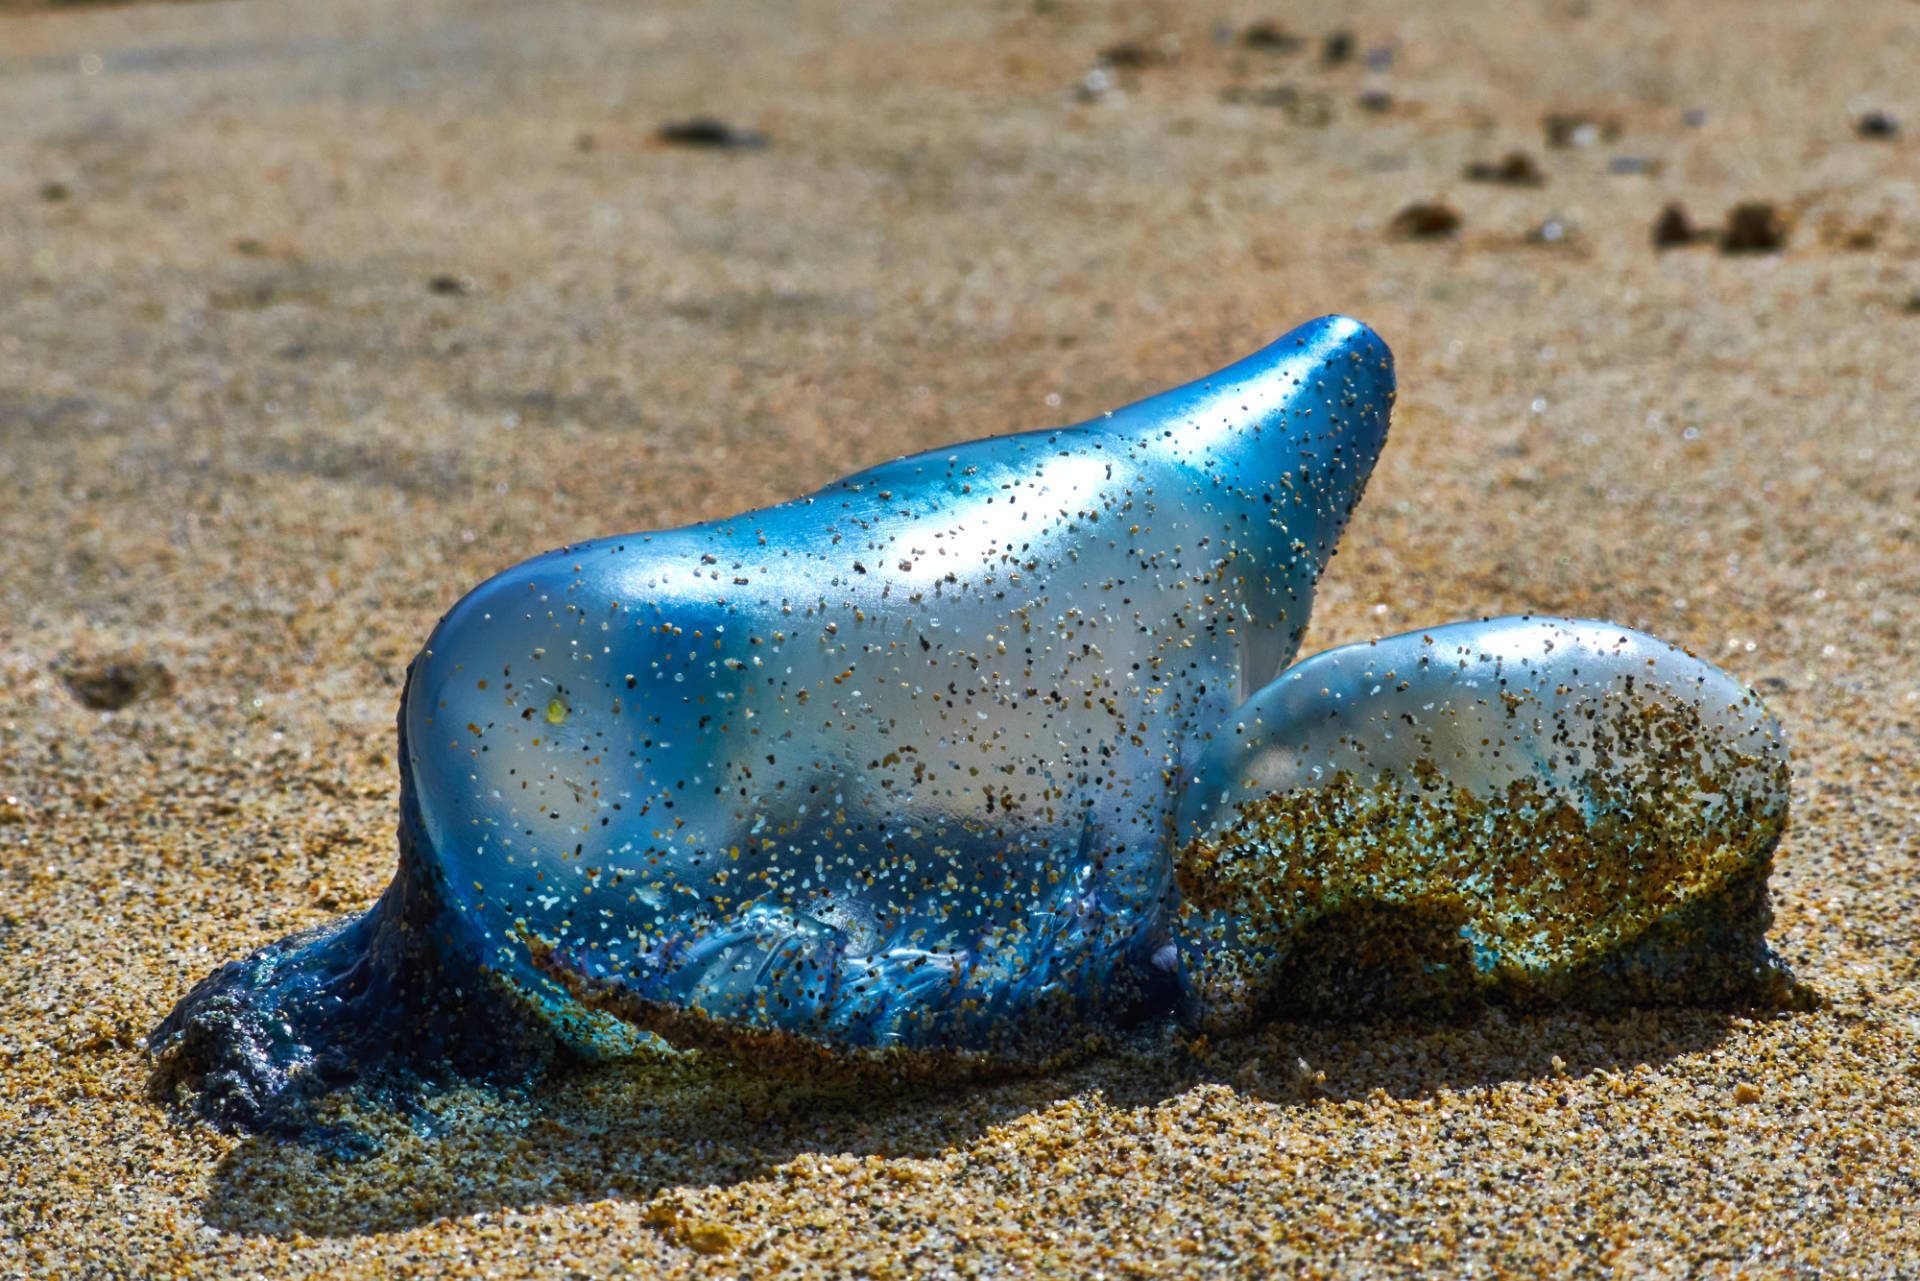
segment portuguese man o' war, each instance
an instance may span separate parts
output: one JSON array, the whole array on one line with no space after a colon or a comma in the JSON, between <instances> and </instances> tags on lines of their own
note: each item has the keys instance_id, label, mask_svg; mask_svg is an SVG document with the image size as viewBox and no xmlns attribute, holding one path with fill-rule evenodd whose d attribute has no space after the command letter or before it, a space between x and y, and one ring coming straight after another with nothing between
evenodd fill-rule
<instances>
[{"instance_id":1,"label":"portuguese man o' war","mask_svg":"<svg viewBox=\"0 0 1920 1281\"><path fill-rule=\"evenodd\" d=\"M991 438L888 462L786 504L686 528L595 540L534 557L477 587L443 618L410 669L400 712L400 872L372 910L235 961L197 986L153 1035L162 1081L187 1083L211 1116L253 1123L275 1099L350 1080L381 1061L524 1062L557 1046L604 1055L647 1041L749 1053L780 1045L1034 1061L1087 1030L1167 1020L1211 1032L1296 1010L1335 1014L1473 998L1586 1003L1754 999L1786 981L1765 940L1769 861L1787 816L1787 756L1778 724L1737 681L1671 645L1608 623L1530 617L1461 623L1329 651L1293 666L1318 581L1385 442L1396 385L1387 346L1357 321L1316 320L1217 374L1070 428Z\"/></svg>"}]
</instances>

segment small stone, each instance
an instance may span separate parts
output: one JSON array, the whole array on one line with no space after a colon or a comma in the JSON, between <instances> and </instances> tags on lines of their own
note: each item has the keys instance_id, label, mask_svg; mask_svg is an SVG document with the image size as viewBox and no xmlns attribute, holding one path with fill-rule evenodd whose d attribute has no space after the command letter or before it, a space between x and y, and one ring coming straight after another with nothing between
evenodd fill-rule
<instances>
[{"instance_id":1,"label":"small stone","mask_svg":"<svg viewBox=\"0 0 1920 1281\"><path fill-rule=\"evenodd\" d=\"M1096 102L1118 87L1118 81L1112 69L1103 65L1096 65L1087 72L1075 90L1076 97L1083 102Z\"/></svg>"},{"instance_id":2,"label":"small stone","mask_svg":"<svg viewBox=\"0 0 1920 1281\"><path fill-rule=\"evenodd\" d=\"M684 1243L696 1253L704 1255L715 1255L729 1252L736 1248L737 1240L734 1233L723 1225L712 1223L702 1223L696 1224L683 1221L680 1230Z\"/></svg>"},{"instance_id":3,"label":"small stone","mask_svg":"<svg viewBox=\"0 0 1920 1281\"><path fill-rule=\"evenodd\" d=\"M1862 114L1855 120L1855 130L1860 137L1868 139L1885 140L1897 137L1900 131L1899 122L1891 114L1882 110L1873 110Z\"/></svg>"},{"instance_id":4,"label":"small stone","mask_svg":"<svg viewBox=\"0 0 1920 1281\"><path fill-rule=\"evenodd\" d=\"M119 710L138 700L169 697L174 691L175 685L171 673L159 662L150 660L109 660L103 662L71 665L60 671L61 678L75 698L86 707L106 711Z\"/></svg>"},{"instance_id":5,"label":"small stone","mask_svg":"<svg viewBox=\"0 0 1920 1281\"><path fill-rule=\"evenodd\" d=\"M1610 173L1618 175L1656 175L1663 167L1662 162L1650 158L1632 155L1622 155L1611 158L1608 168Z\"/></svg>"},{"instance_id":6,"label":"small stone","mask_svg":"<svg viewBox=\"0 0 1920 1281\"><path fill-rule=\"evenodd\" d=\"M1323 40L1321 54L1322 62L1329 66L1341 65L1353 59L1357 50L1357 39L1351 31L1341 30L1328 34Z\"/></svg>"},{"instance_id":7,"label":"small stone","mask_svg":"<svg viewBox=\"0 0 1920 1281\"><path fill-rule=\"evenodd\" d=\"M1450 236L1457 232L1461 224L1461 216L1449 207L1436 202L1420 202L1405 207L1395 215L1389 228L1396 238L1414 240L1433 240Z\"/></svg>"},{"instance_id":8,"label":"small stone","mask_svg":"<svg viewBox=\"0 0 1920 1281\"><path fill-rule=\"evenodd\" d=\"M656 133L660 141L671 145L715 149L748 149L765 147L771 139L764 133L735 126L713 117L697 116L663 124Z\"/></svg>"},{"instance_id":9,"label":"small stone","mask_svg":"<svg viewBox=\"0 0 1920 1281\"><path fill-rule=\"evenodd\" d=\"M1916 292L1908 297L1902 309L1905 314L1909 315L1920 316L1920 292Z\"/></svg>"},{"instance_id":10,"label":"small stone","mask_svg":"<svg viewBox=\"0 0 1920 1281\"><path fill-rule=\"evenodd\" d=\"M65 182L51 181L42 185L39 189L39 194L42 200L51 203L63 202L70 198L72 194L71 189Z\"/></svg>"},{"instance_id":11,"label":"small stone","mask_svg":"<svg viewBox=\"0 0 1920 1281\"><path fill-rule=\"evenodd\" d=\"M1107 46L1099 52L1099 59L1110 67L1126 70L1142 70L1163 65L1171 60L1167 48L1138 41L1126 41Z\"/></svg>"},{"instance_id":12,"label":"small stone","mask_svg":"<svg viewBox=\"0 0 1920 1281\"><path fill-rule=\"evenodd\" d=\"M1270 20L1262 20L1252 24L1242 31L1239 41L1243 46L1275 53L1288 54L1296 52L1305 45L1304 39L1287 31L1279 24Z\"/></svg>"},{"instance_id":13,"label":"small stone","mask_svg":"<svg viewBox=\"0 0 1920 1281\"><path fill-rule=\"evenodd\" d=\"M1775 253L1785 246L1788 234L1787 222L1774 205L1768 202L1752 201L1736 205L1729 213L1721 235L1720 248L1727 253Z\"/></svg>"},{"instance_id":14,"label":"small stone","mask_svg":"<svg viewBox=\"0 0 1920 1281\"><path fill-rule=\"evenodd\" d=\"M1526 241L1533 244L1556 245L1565 243L1569 236L1570 228L1563 218L1549 217L1527 232Z\"/></svg>"},{"instance_id":15,"label":"small stone","mask_svg":"<svg viewBox=\"0 0 1920 1281\"><path fill-rule=\"evenodd\" d=\"M1525 187L1537 187L1545 184L1545 176L1529 154L1516 150L1509 153L1498 162L1477 161L1468 165L1464 176L1470 181Z\"/></svg>"},{"instance_id":16,"label":"small stone","mask_svg":"<svg viewBox=\"0 0 1920 1281\"><path fill-rule=\"evenodd\" d=\"M474 283L471 277L458 276L442 273L431 276L427 282L429 290L436 294L446 296L455 296L467 294L473 289Z\"/></svg>"},{"instance_id":17,"label":"small stone","mask_svg":"<svg viewBox=\"0 0 1920 1281\"><path fill-rule=\"evenodd\" d=\"M1547 145L1554 148L1583 147L1602 141L1611 141L1619 137L1621 130L1618 120L1613 118L1600 119L1586 113L1574 112L1555 112L1542 117L1542 127Z\"/></svg>"},{"instance_id":18,"label":"small stone","mask_svg":"<svg viewBox=\"0 0 1920 1281\"><path fill-rule=\"evenodd\" d=\"M1736 1104L1747 1105L1757 1102L1762 1098L1762 1091L1752 1083L1746 1082L1740 1082L1735 1086L1733 1097Z\"/></svg>"},{"instance_id":19,"label":"small stone","mask_svg":"<svg viewBox=\"0 0 1920 1281\"><path fill-rule=\"evenodd\" d=\"M1393 109L1393 97L1384 90L1370 89L1361 93L1356 100L1362 110L1377 114L1385 114Z\"/></svg>"},{"instance_id":20,"label":"small stone","mask_svg":"<svg viewBox=\"0 0 1920 1281\"><path fill-rule=\"evenodd\" d=\"M1652 234L1653 243L1658 248L1663 249L1689 245L1699 238L1698 232L1682 205L1674 201L1666 206L1655 223Z\"/></svg>"}]
</instances>

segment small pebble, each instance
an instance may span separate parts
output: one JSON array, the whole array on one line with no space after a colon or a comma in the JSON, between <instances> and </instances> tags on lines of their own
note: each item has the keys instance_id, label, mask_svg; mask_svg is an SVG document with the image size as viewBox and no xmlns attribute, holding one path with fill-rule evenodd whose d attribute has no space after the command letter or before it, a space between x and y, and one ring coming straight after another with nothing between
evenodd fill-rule
<instances>
[{"instance_id":1,"label":"small pebble","mask_svg":"<svg viewBox=\"0 0 1920 1281\"><path fill-rule=\"evenodd\" d=\"M1663 166L1660 161L1639 156L1623 155L1613 157L1609 163L1609 172L1618 175L1650 175L1658 173Z\"/></svg>"},{"instance_id":2,"label":"small pebble","mask_svg":"<svg viewBox=\"0 0 1920 1281\"><path fill-rule=\"evenodd\" d=\"M1903 312L1908 315L1920 316L1920 291L1908 296L1903 308Z\"/></svg>"},{"instance_id":3,"label":"small pebble","mask_svg":"<svg viewBox=\"0 0 1920 1281\"><path fill-rule=\"evenodd\" d=\"M1241 32L1240 41L1243 46L1281 54L1288 54L1299 51L1305 44L1304 39L1289 32L1279 24L1270 20L1262 20L1252 24Z\"/></svg>"},{"instance_id":4,"label":"small pebble","mask_svg":"<svg viewBox=\"0 0 1920 1281\"><path fill-rule=\"evenodd\" d=\"M1393 97L1384 90L1370 89L1360 94L1357 99L1357 103L1362 110L1377 114L1383 114L1391 111L1393 104Z\"/></svg>"},{"instance_id":5,"label":"small pebble","mask_svg":"<svg viewBox=\"0 0 1920 1281\"><path fill-rule=\"evenodd\" d=\"M737 1239L734 1233L724 1225L713 1223L688 1226L682 1233L685 1244L697 1254L712 1255L730 1252L737 1247Z\"/></svg>"},{"instance_id":6,"label":"small pebble","mask_svg":"<svg viewBox=\"0 0 1920 1281\"><path fill-rule=\"evenodd\" d=\"M472 290L473 282L471 278L442 273L431 276L427 282L428 289L435 294L446 296L464 295Z\"/></svg>"},{"instance_id":7,"label":"small pebble","mask_svg":"<svg viewBox=\"0 0 1920 1281\"><path fill-rule=\"evenodd\" d=\"M65 182L51 181L42 185L39 189L40 198L46 202L53 203L63 202L71 197L72 193L71 189Z\"/></svg>"},{"instance_id":8,"label":"small pebble","mask_svg":"<svg viewBox=\"0 0 1920 1281\"><path fill-rule=\"evenodd\" d=\"M1891 139L1898 136L1900 129L1897 119L1887 112L1880 110L1873 110L1860 115L1855 122L1856 133L1862 138L1881 140Z\"/></svg>"},{"instance_id":9,"label":"small pebble","mask_svg":"<svg viewBox=\"0 0 1920 1281\"><path fill-rule=\"evenodd\" d=\"M713 117L697 116L683 120L666 123L659 128L657 135L660 141L673 145L717 149L745 149L766 147L770 140L766 133L737 127Z\"/></svg>"},{"instance_id":10,"label":"small pebble","mask_svg":"<svg viewBox=\"0 0 1920 1281\"><path fill-rule=\"evenodd\" d=\"M1099 60L1116 69L1141 70L1166 64L1171 60L1168 50L1163 46L1158 46L1136 41L1125 41L1108 46L1099 52Z\"/></svg>"},{"instance_id":11,"label":"small pebble","mask_svg":"<svg viewBox=\"0 0 1920 1281\"><path fill-rule=\"evenodd\" d=\"M1774 253L1784 247L1788 233L1787 222L1771 203L1755 201L1741 203L1730 210L1721 236L1720 247L1725 253Z\"/></svg>"},{"instance_id":12,"label":"small pebble","mask_svg":"<svg viewBox=\"0 0 1920 1281\"><path fill-rule=\"evenodd\" d=\"M1657 219L1652 232L1653 243L1658 248L1663 249L1687 245L1699 238L1699 233L1681 204L1674 202L1668 204Z\"/></svg>"},{"instance_id":13,"label":"small pebble","mask_svg":"<svg viewBox=\"0 0 1920 1281\"><path fill-rule=\"evenodd\" d=\"M1586 113L1549 113L1542 118L1542 127L1547 145L1554 148L1583 147L1602 141L1611 141L1619 137L1621 130L1619 122L1614 118L1598 119Z\"/></svg>"},{"instance_id":14,"label":"small pebble","mask_svg":"<svg viewBox=\"0 0 1920 1281\"><path fill-rule=\"evenodd\" d=\"M1735 1086L1733 1097L1736 1104L1746 1105L1758 1102L1762 1097L1762 1091L1756 1086L1748 1082L1740 1082Z\"/></svg>"},{"instance_id":15,"label":"small pebble","mask_svg":"<svg viewBox=\"0 0 1920 1281\"><path fill-rule=\"evenodd\" d=\"M1321 55L1323 63L1329 66L1341 65L1349 61L1355 56L1358 41L1352 32L1341 30L1328 34L1323 41Z\"/></svg>"},{"instance_id":16,"label":"small pebble","mask_svg":"<svg viewBox=\"0 0 1920 1281\"><path fill-rule=\"evenodd\" d=\"M1465 170L1465 177L1470 181L1502 184L1511 186L1536 187L1544 184L1545 176L1530 155L1521 151L1512 151L1497 163L1481 161L1470 163Z\"/></svg>"},{"instance_id":17,"label":"small pebble","mask_svg":"<svg viewBox=\"0 0 1920 1281\"><path fill-rule=\"evenodd\" d=\"M1569 229L1565 221L1557 217L1550 217L1528 232L1525 238L1529 243L1551 245L1560 244L1566 241Z\"/></svg>"},{"instance_id":18,"label":"small pebble","mask_svg":"<svg viewBox=\"0 0 1920 1281\"><path fill-rule=\"evenodd\" d=\"M140 699L161 699L171 696L175 688L174 678L165 666L153 660L108 660L67 666L59 672L62 680L76 700L88 708L106 711L119 710Z\"/></svg>"},{"instance_id":19,"label":"small pebble","mask_svg":"<svg viewBox=\"0 0 1920 1281\"><path fill-rule=\"evenodd\" d=\"M1460 215L1449 207L1436 202L1422 202L1407 206L1396 214L1390 224L1391 233L1397 238L1415 240L1435 240L1453 235L1461 225Z\"/></svg>"},{"instance_id":20,"label":"small pebble","mask_svg":"<svg viewBox=\"0 0 1920 1281\"><path fill-rule=\"evenodd\" d=\"M1118 86L1117 78L1111 68L1103 65L1096 65L1087 72L1075 89L1076 97L1083 102L1093 102L1102 98Z\"/></svg>"}]
</instances>

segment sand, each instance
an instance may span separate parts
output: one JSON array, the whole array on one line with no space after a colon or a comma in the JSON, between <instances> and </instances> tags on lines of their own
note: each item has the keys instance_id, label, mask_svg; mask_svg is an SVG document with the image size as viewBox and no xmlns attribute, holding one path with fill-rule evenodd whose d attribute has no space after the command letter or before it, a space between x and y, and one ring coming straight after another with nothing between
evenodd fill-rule
<instances>
[{"instance_id":1,"label":"sand","mask_svg":"<svg viewBox=\"0 0 1920 1281\"><path fill-rule=\"evenodd\" d=\"M924 1274L1920 1276L1920 401L1918 8L1907 2L1159 5L516 4L331 2L6 8L0 27L0 1275L286 1277ZM1795 816L1776 873L1776 947L1827 1004L1791 1017L1699 1009L1276 1026L1242 1040L1137 1044L1043 1077L856 1097L734 1069L614 1065L510 1095L466 1087L402 1116L341 1099L333 1142L224 1135L148 1097L143 1036L191 983L228 958L372 901L392 871L393 718L403 667L442 609L492 571L561 541L701 519L784 498L905 450L1079 419L1211 369L1326 311L1363 317L1396 349L1402 391L1390 444L1323 590L1307 649L1473 616L1530 610L1607 617L1682 642L1758 686L1793 737ZM1707 228L1749 200L1773 201L1789 232L1779 252L1654 247L1651 229L1670 200ZM765 148L687 149L655 141L660 123L703 113L769 135ZM1460 216L1450 236L1397 239L1395 214L1429 200ZM1465 167L1531 155L1540 185L1467 182ZM1289 53L1233 37L1260 18L1308 38ZM1869 109L1908 119L1892 139L1855 132ZM1354 56L1329 64L1321 41L1343 29Z\"/></svg>"}]
</instances>

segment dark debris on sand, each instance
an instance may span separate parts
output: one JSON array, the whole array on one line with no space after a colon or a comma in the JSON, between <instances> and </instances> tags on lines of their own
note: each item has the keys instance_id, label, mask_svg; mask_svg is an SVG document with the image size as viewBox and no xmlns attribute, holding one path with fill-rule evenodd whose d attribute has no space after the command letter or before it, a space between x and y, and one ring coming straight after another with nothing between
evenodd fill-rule
<instances>
[{"instance_id":1,"label":"dark debris on sand","mask_svg":"<svg viewBox=\"0 0 1920 1281\"><path fill-rule=\"evenodd\" d=\"M1454 235L1460 228L1462 221L1460 215L1448 206L1435 202L1421 202L1406 206L1395 215L1390 224L1390 232L1395 238L1413 240L1436 240Z\"/></svg>"},{"instance_id":2,"label":"dark debris on sand","mask_svg":"<svg viewBox=\"0 0 1920 1281\"><path fill-rule=\"evenodd\" d=\"M1762 201L1751 201L1739 204L1729 211L1720 239L1720 247L1723 252L1733 254L1753 254L1777 252L1785 247L1789 232L1787 220L1773 204Z\"/></svg>"},{"instance_id":3,"label":"dark debris on sand","mask_svg":"<svg viewBox=\"0 0 1920 1281\"><path fill-rule=\"evenodd\" d=\"M766 147L771 140L766 133L740 127L710 116L697 116L662 124L657 133L658 139L665 144L694 148L719 149L754 149Z\"/></svg>"},{"instance_id":4,"label":"dark debris on sand","mask_svg":"<svg viewBox=\"0 0 1920 1281\"><path fill-rule=\"evenodd\" d=\"M88 708L105 711L120 710L137 701L164 699L172 695L175 688L174 678L163 664L153 660L111 659L91 662L84 661L62 666L58 674L74 698Z\"/></svg>"},{"instance_id":5,"label":"dark debris on sand","mask_svg":"<svg viewBox=\"0 0 1920 1281\"><path fill-rule=\"evenodd\" d=\"M1464 176L1470 181L1521 187L1538 187L1545 184L1545 176L1530 154L1516 150L1508 153L1498 162L1477 161L1467 165Z\"/></svg>"}]
</instances>

